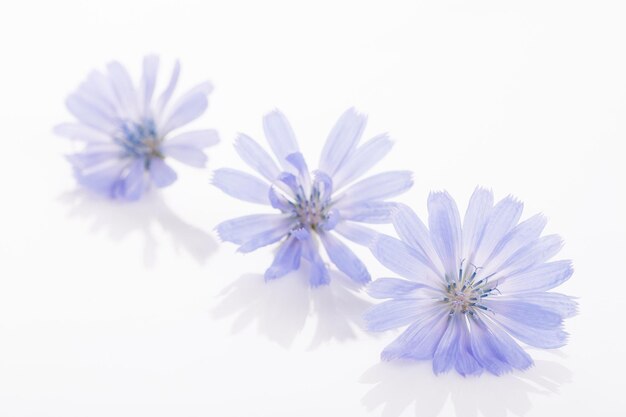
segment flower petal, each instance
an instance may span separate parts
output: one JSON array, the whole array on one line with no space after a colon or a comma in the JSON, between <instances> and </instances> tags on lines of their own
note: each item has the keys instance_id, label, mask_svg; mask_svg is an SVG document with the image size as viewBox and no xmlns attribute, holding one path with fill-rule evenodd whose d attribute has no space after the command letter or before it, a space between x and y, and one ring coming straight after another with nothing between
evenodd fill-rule
<instances>
[{"instance_id":1,"label":"flower petal","mask_svg":"<svg viewBox=\"0 0 626 417\"><path fill-rule=\"evenodd\" d=\"M475 316L468 321L470 328L470 344L473 355L482 366L494 375L500 375L514 369L525 370L533 364L531 357L506 333L494 324L488 324Z\"/></svg>"},{"instance_id":2,"label":"flower petal","mask_svg":"<svg viewBox=\"0 0 626 417\"><path fill-rule=\"evenodd\" d=\"M492 192L481 187L477 187L471 197L463 221L463 258L468 260L468 262L474 262L473 255L475 253L482 238L486 222L493 207L494 198Z\"/></svg>"},{"instance_id":3,"label":"flower petal","mask_svg":"<svg viewBox=\"0 0 626 417\"><path fill-rule=\"evenodd\" d=\"M116 61L112 61L107 66L108 75L119 107L125 116L133 120L137 120L139 117L137 94L131 78L125 67Z\"/></svg>"},{"instance_id":4,"label":"flower petal","mask_svg":"<svg viewBox=\"0 0 626 417\"><path fill-rule=\"evenodd\" d=\"M501 297L497 297L492 300L484 300L482 304L491 309L495 314L494 318L498 320L503 316L515 321L531 327L543 329L552 329L561 326L562 322L560 315L543 308L539 305L515 299L505 299Z\"/></svg>"},{"instance_id":5,"label":"flower petal","mask_svg":"<svg viewBox=\"0 0 626 417\"><path fill-rule=\"evenodd\" d=\"M294 132L284 114L276 110L264 116L263 124L265 135L270 147L276 156L279 162L284 169L291 171L291 164L287 162L286 157L291 154L299 151L298 144Z\"/></svg>"},{"instance_id":6,"label":"flower petal","mask_svg":"<svg viewBox=\"0 0 626 417\"><path fill-rule=\"evenodd\" d=\"M219 142L219 136L216 130L210 129L199 130L182 133L166 140L163 146L165 147L170 146L186 146L201 149L215 145Z\"/></svg>"},{"instance_id":7,"label":"flower petal","mask_svg":"<svg viewBox=\"0 0 626 417\"><path fill-rule=\"evenodd\" d=\"M172 145L167 143L161 147L161 151L165 156L170 157L190 166L200 168L204 168L208 159L205 153L201 150L195 147L187 146Z\"/></svg>"},{"instance_id":8,"label":"flower petal","mask_svg":"<svg viewBox=\"0 0 626 417\"><path fill-rule=\"evenodd\" d=\"M54 127L54 133L71 139L75 139L90 143L111 143L111 137L101 131L95 129L83 124L73 123L63 123Z\"/></svg>"},{"instance_id":9,"label":"flower petal","mask_svg":"<svg viewBox=\"0 0 626 417\"><path fill-rule=\"evenodd\" d=\"M447 327L448 317L448 311L442 311L425 317L409 326L403 333L384 349L381 355L381 359L387 361L397 359L411 359L418 360L431 359Z\"/></svg>"},{"instance_id":10,"label":"flower petal","mask_svg":"<svg viewBox=\"0 0 626 417\"><path fill-rule=\"evenodd\" d=\"M558 315L563 319L572 317L577 314L577 303L574 298L563 294L551 292L538 292L532 293L515 294L514 296L506 297L502 297L502 299L513 299L523 301L537 305Z\"/></svg>"},{"instance_id":11,"label":"flower petal","mask_svg":"<svg viewBox=\"0 0 626 417\"><path fill-rule=\"evenodd\" d=\"M461 259L461 224L458 210L455 202L447 192L439 192L435 193L431 193L428 200L429 226L433 246L438 254L444 267L445 272L449 280L455 279L458 273Z\"/></svg>"},{"instance_id":12,"label":"flower petal","mask_svg":"<svg viewBox=\"0 0 626 417\"><path fill-rule=\"evenodd\" d=\"M513 336L517 339L529 345L541 348L557 348L565 346L568 334L559 327L549 328L549 329L534 327L522 322L511 319L502 315L496 315L493 319Z\"/></svg>"},{"instance_id":13,"label":"flower petal","mask_svg":"<svg viewBox=\"0 0 626 417\"><path fill-rule=\"evenodd\" d=\"M433 287L438 288L441 281L435 276L430 268L426 264L422 256L414 249L410 247L400 240L384 235L379 235L373 244L371 250L375 257L387 268L403 277L421 284Z\"/></svg>"},{"instance_id":14,"label":"flower petal","mask_svg":"<svg viewBox=\"0 0 626 417\"><path fill-rule=\"evenodd\" d=\"M363 226L346 221L340 221L332 229L345 238L361 245L369 247L377 238L379 234L373 230Z\"/></svg>"},{"instance_id":15,"label":"flower petal","mask_svg":"<svg viewBox=\"0 0 626 417\"><path fill-rule=\"evenodd\" d=\"M299 269L302 249L301 241L292 236L290 236L280 247L271 266L265 271L265 280L272 280L281 277L292 271Z\"/></svg>"},{"instance_id":16,"label":"flower petal","mask_svg":"<svg viewBox=\"0 0 626 417\"><path fill-rule=\"evenodd\" d=\"M395 203L380 201L373 201L369 202L366 202L362 204L352 206L341 211L341 217L344 219L359 222L375 224L385 224L391 222L392 215L395 211L396 205Z\"/></svg>"},{"instance_id":17,"label":"flower petal","mask_svg":"<svg viewBox=\"0 0 626 417\"><path fill-rule=\"evenodd\" d=\"M352 185L348 188L337 198L336 207L340 209L347 208L366 201L381 200L398 195L409 189L413 184L411 171L389 171L366 178Z\"/></svg>"},{"instance_id":18,"label":"flower petal","mask_svg":"<svg viewBox=\"0 0 626 417\"><path fill-rule=\"evenodd\" d=\"M206 94L203 92L198 92L191 95L183 101L179 101L173 108L162 124L159 130L162 135L165 135L171 131L192 121L202 115L208 106L208 100Z\"/></svg>"},{"instance_id":19,"label":"flower petal","mask_svg":"<svg viewBox=\"0 0 626 417\"><path fill-rule=\"evenodd\" d=\"M85 99L75 94L71 94L66 101L66 107L80 122L97 130L106 134L109 134L116 129L117 123L112 117L105 114L99 109L85 100Z\"/></svg>"},{"instance_id":20,"label":"flower petal","mask_svg":"<svg viewBox=\"0 0 626 417\"><path fill-rule=\"evenodd\" d=\"M422 254L424 261L441 280L444 281L444 270L440 259L432 244L431 238L428 230L412 209L403 204L396 204L396 209L393 214L392 220L394 227L400 238L410 246Z\"/></svg>"},{"instance_id":21,"label":"flower petal","mask_svg":"<svg viewBox=\"0 0 626 417\"><path fill-rule=\"evenodd\" d=\"M338 168L333 178L337 189L340 189L351 182L364 174L381 160L393 147L393 143L386 134L382 134L373 138L357 148L354 152L349 155Z\"/></svg>"},{"instance_id":22,"label":"flower petal","mask_svg":"<svg viewBox=\"0 0 626 417\"><path fill-rule=\"evenodd\" d=\"M364 115L356 113L355 109L351 108L344 112L331 131L320 156L319 169L332 177L341 166L344 161L355 149L360 139L366 124L367 119Z\"/></svg>"},{"instance_id":23,"label":"flower petal","mask_svg":"<svg viewBox=\"0 0 626 417\"><path fill-rule=\"evenodd\" d=\"M171 184L177 179L177 175L174 170L165 163L162 159L158 158L153 158L150 162L149 169L149 173L154 184L158 187L163 187L167 186Z\"/></svg>"},{"instance_id":24,"label":"flower petal","mask_svg":"<svg viewBox=\"0 0 626 417\"><path fill-rule=\"evenodd\" d=\"M510 196L497 203L491 211L485 225L481 240L477 247L473 263L478 266L483 266L491 254L498 243L518 222L523 209L523 204Z\"/></svg>"},{"instance_id":25,"label":"flower petal","mask_svg":"<svg viewBox=\"0 0 626 417\"><path fill-rule=\"evenodd\" d=\"M280 170L269 154L255 141L249 137L240 133L235 142L235 149L244 162L264 177L271 182L275 181L280 173Z\"/></svg>"},{"instance_id":26,"label":"flower petal","mask_svg":"<svg viewBox=\"0 0 626 417\"><path fill-rule=\"evenodd\" d=\"M542 264L525 271L518 274L511 275L500 280L497 285L498 289L504 293L518 293L540 291L546 291L555 287L568 280L573 273L571 261L567 260L561 260L553 262Z\"/></svg>"},{"instance_id":27,"label":"flower petal","mask_svg":"<svg viewBox=\"0 0 626 417\"><path fill-rule=\"evenodd\" d=\"M114 186L114 196L129 200L138 200L145 190L146 186L145 177L145 165L143 159L137 159L130 164L120 181Z\"/></svg>"},{"instance_id":28,"label":"flower petal","mask_svg":"<svg viewBox=\"0 0 626 417\"><path fill-rule=\"evenodd\" d=\"M212 184L231 196L242 200L260 204L270 204L269 195L270 186L256 177L238 170L227 168L223 168L215 171L212 180Z\"/></svg>"},{"instance_id":29,"label":"flower petal","mask_svg":"<svg viewBox=\"0 0 626 417\"><path fill-rule=\"evenodd\" d=\"M157 101L156 112L155 116L160 118L163 111L169 102L174 90L175 90L180 72L180 64L177 60L174 65L170 79L166 88L162 93Z\"/></svg>"},{"instance_id":30,"label":"flower petal","mask_svg":"<svg viewBox=\"0 0 626 417\"><path fill-rule=\"evenodd\" d=\"M515 252L527 244L536 240L540 235L546 224L547 220L542 214L537 214L515 226L500 240L483 266L486 269L493 271L497 270L501 264Z\"/></svg>"},{"instance_id":31,"label":"flower petal","mask_svg":"<svg viewBox=\"0 0 626 417\"><path fill-rule=\"evenodd\" d=\"M150 105L155 88L159 64L159 57L154 55L150 55L143 58L143 74L141 88L141 92L142 106L141 110L144 116L149 116L148 112L150 111Z\"/></svg>"},{"instance_id":32,"label":"flower petal","mask_svg":"<svg viewBox=\"0 0 626 417\"><path fill-rule=\"evenodd\" d=\"M330 283L330 275L328 269L319 254L317 246L314 239L308 239L302 242L302 255L310 264L309 284L313 287L317 287L322 285L326 285Z\"/></svg>"},{"instance_id":33,"label":"flower petal","mask_svg":"<svg viewBox=\"0 0 626 417\"><path fill-rule=\"evenodd\" d=\"M403 298L411 295L416 290L424 286L418 283L402 279L394 278L379 278L369 284L367 288L367 292L371 297L379 299L394 298L394 299Z\"/></svg>"},{"instance_id":34,"label":"flower petal","mask_svg":"<svg viewBox=\"0 0 626 417\"><path fill-rule=\"evenodd\" d=\"M332 233L324 232L319 234L322 242L330 259L337 267L341 271L354 281L361 284L365 284L371 280L370 275L362 261L343 243L331 234Z\"/></svg>"},{"instance_id":35,"label":"flower petal","mask_svg":"<svg viewBox=\"0 0 626 417\"><path fill-rule=\"evenodd\" d=\"M283 235L287 235L291 223L291 219L284 215L280 214L256 214L235 218L221 223L215 228L221 240L232 242L238 244L242 244L260 234L277 229L284 230Z\"/></svg>"},{"instance_id":36,"label":"flower petal","mask_svg":"<svg viewBox=\"0 0 626 417\"><path fill-rule=\"evenodd\" d=\"M559 252L563 244L562 239L557 235L548 235L535 240L515 252L505 261L501 265L496 272L494 278L498 278L503 277L524 271L534 266L545 262Z\"/></svg>"},{"instance_id":37,"label":"flower petal","mask_svg":"<svg viewBox=\"0 0 626 417\"><path fill-rule=\"evenodd\" d=\"M385 301L372 307L363 315L366 322L366 327L368 331L380 332L404 326L414 322L424 314L424 307L432 307L434 300L426 299L401 299Z\"/></svg>"},{"instance_id":38,"label":"flower petal","mask_svg":"<svg viewBox=\"0 0 626 417\"><path fill-rule=\"evenodd\" d=\"M459 332L463 330L461 326L465 324L460 321L460 316L457 314L448 318L447 327L438 344L433 356L433 371L436 375L442 373L449 371L455 365L458 351Z\"/></svg>"}]
</instances>

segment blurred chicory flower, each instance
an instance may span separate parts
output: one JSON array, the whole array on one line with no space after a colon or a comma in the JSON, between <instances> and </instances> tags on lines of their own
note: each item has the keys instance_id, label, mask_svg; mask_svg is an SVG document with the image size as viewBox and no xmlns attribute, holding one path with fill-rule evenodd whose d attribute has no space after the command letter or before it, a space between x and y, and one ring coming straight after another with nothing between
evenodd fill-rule
<instances>
[{"instance_id":1,"label":"blurred chicory flower","mask_svg":"<svg viewBox=\"0 0 626 417\"><path fill-rule=\"evenodd\" d=\"M177 61L167 86L155 101L154 94L160 60L155 56L146 56L143 62L143 76L138 86L134 85L125 67L115 61L107 65L106 72L93 71L74 93L67 98L66 106L77 119L77 123L65 123L54 127L57 134L84 142L85 146L81 151L68 156L78 182L92 190L109 197L130 200L139 199L151 183L158 187L164 187L174 182L178 176L164 160L168 157L195 167L204 167L207 159L203 149L220 141L215 130L198 130L177 134L171 133L202 115L208 106L208 96L212 89L210 82L201 83L169 104L178 80L180 67Z\"/></svg>"},{"instance_id":2,"label":"blurred chicory flower","mask_svg":"<svg viewBox=\"0 0 626 417\"><path fill-rule=\"evenodd\" d=\"M408 207L399 205L393 216L393 224L402 241L382 235L372 244L373 253L385 266L406 279L384 278L372 282L368 289L370 295L379 299L391 299L372 308L364 315L370 331L382 331L408 325L407 329L382 352L382 359L432 360L433 371L437 374L454 368L462 375L480 374L484 369L497 375L516 369L527 369L534 362L514 339L538 348L557 348L565 345L567 335L563 330L563 320L576 314L576 302L568 296L548 291L569 279L574 271L569 260L548 261L561 249L562 241L557 235L540 236L547 220L540 213L518 224L524 205L510 196L494 204L492 192L477 187L471 199L462 224L455 201L445 192L432 193L428 201L429 223L428 229Z\"/></svg>"},{"instance_id":3,"label":"blurred chicory flower","mask_svg":"<svg viewBox=\"0 0 626 417\"><path fill-rule=\"evenodd\" d=\"M253 169L258 172L263 179L238 170L223 168L215 172L213 184L235 198L272 207L278 212L245 216L226 221L216 227L222 240L239 244L239 252L247 252L280 241L280 246L272 264L265 273L265 280L275 279L300 268L302 259L310 265L309 283L313 287L329 283L329 271L319 252L320 241L332 263L356 283L363 284L370 281L370 275L365 265L337 235L362 245L368 245L376 235L374 231L357 223L389 223L391 210L394 205L383 200L406 191L412 184L411 173L407 171L385 172L354 182L383 158L393 145L385 133L359 145L367 118L351 109L343 114L330 133L321 154L319 168L311 173L299 148L292 128L283 114L277 110L265 116L263 125L267 141L275 156L276 161L254 140L243 134L237 138L235 146L240 157Z\"/></svg>"}]
</instances>

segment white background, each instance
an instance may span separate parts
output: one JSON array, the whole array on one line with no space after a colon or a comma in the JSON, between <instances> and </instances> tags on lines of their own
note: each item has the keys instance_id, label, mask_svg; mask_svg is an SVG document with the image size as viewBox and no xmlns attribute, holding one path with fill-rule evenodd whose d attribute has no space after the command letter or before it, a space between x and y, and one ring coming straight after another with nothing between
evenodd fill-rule
<instances>
[{"instance_id":1,"label":"white background","mask_svg":"<svg viewBox=\"0 0 626 417\"><path fill-rule=\"evenodd\" d=\"M626 127L626 9L622 1L466 1L398 2L182 1L76 1L4 2L0 8L0 112L1 116L0 191L0 417L161 416L433 416L437 415L622 416L626 406L624 312L626 301L626 213L624 151ZM449 189L463 210L476 184L492 188L499 199L510 192L526 202L525 216L541 211L550 218L547 233L560 233L567 243L559 257L574 259L576 274L559 291L580 297L580 315L566 322L571 342L559 351L529 350L538 363L531 371L500 377L433 377L429 364L379 364L378 353L398 332L370 335L359 330L359 315L372 301L335 279L330 287L309 291L301 278L291 276L266 286L260 276L273 256L270 247L248 255L236 254L234 244L219 244L212 230L220 220L265 209L229 198L209 185L210 169L224 166L243 167L231 145L238 130L262 140L261 115L277 106L288 115L312 166L335 119L352 105L369 115L367 138L388 130L397 145L378 169L403 168L415 171L415 187L401 198L423 216L429 190ZM211 163L206 171L177 167L179 182L137 204L108 203L76 188L64 156L74 145L50 133L53 125L71 119L63 100L92 69L118 58L138 77L143 54L159 53L166 75L176 57L182 61L182 88L210 78L216 86L208 111L195 126L219 129L223 143L209 150ZM375 277L389 274L364 251L360 250Z\"/></svg>"}]
</instances>

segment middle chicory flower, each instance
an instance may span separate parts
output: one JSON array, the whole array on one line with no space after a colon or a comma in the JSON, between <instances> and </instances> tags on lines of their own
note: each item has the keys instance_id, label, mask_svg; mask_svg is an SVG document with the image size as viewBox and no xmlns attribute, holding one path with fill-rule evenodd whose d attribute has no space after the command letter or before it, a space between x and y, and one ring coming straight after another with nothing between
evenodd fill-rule
<instances>
[{"instance_id":1,"label":"middle chicory flower","mask_svg":"<svg viewBox=\"0 0 626 417\"><path fill-rule=\"evenodd\" d=\"M264 272L267 280L278 278L300 268L302 258L310 264L310 286L329 284L329 272L319 252L319 238L333 264L355 282L365 284L371 279L366 267L353 252L336 234L362 245L368 245L376 235L374 231L356 223L389 223L394 204L384 201L409 189L412 185L411 173L407 171L390 171L371 176L354 183L360 177L382 159L392 147L392 142L384 133L358 146L366 123L366 117L349 108L340 118L330 133L321 154L319 168L311 173L299 148L291 126L281 112L275 111L264 117L265 135L278 163L252 139L243 134L238 137L235 146L240 157L266 180L261 179L241 171L226 168L217 170L214 175L213 184L233 197L250 202L268 205L279 211L278 213L249 215L224 222L216 227L222 240L240 244L239 251L245 253L282 240L272 265Z\"/></svg>"}]
</instances>

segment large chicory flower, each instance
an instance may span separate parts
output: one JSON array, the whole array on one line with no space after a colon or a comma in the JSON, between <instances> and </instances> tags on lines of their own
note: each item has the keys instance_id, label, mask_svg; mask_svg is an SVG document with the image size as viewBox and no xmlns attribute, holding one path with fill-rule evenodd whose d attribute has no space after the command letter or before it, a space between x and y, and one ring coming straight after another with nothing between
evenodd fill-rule
<instances>
[{"instance_id":1,"label":"large chicory flower","mask_svg":"<svg viewBox=\"0 0 626 417\"><path fill-rule=\"evenodd\" d=\"M525 369L532 365L532 360L513 338L526 344L541 348L558 348L565 344L567 335L563 330L563 320L576 314L576 303L568 296L548 291L570 278L573 270L569 260L548 261L561 249L562 241L557 235L540 236L547 220L540 213L518 224L524 205L510 196L494 205L492 192L477 188L471 199L462 225L455 201L445 192L432 193L428 201L429 223L428 229L408 207L399 205L393 217L393 224L402 241L382 234L372 245L373 253L385 266L406 279L382 278L370 284L368 291L371 296L381 299L392 299L375 306L365 314L369 330L378 331L409 325L407 329L382 352L382 360L398 359L432 360L434 373L446 372L454 367L461 375L479 374L484 369L497 375L516 369Z\"/></svg>"},{"instance_id":2,"label":"large chicory flower","mask_svg":"<svg viewBox=\"0 0 626 417\"><path fill-rule=\"evenodd\" d=\"M370 274L363 263L337 235L363 245L369 244L375 235L374 231L357 223L389 223L392 204L383 200L406 191L412 184L411 173L407 171L391 171L371 176L354 183L361 176L383 158L393 145L386 134L377 136L359 146L359 141L366 124L366 118L351 109L343 114L330 133L321 154L319 169L311 173L299 148L292 129L284 115L277 110L264 117L265 136L275 156L276 161L253 140L243 134L238 137L235 146L241 158L261 175L261 179L241 171L230 169L220 169L215 172L213 183L226 193L239 199L272 207L278 212L245 216L224 222L216 227L222 240L237 243L241 252L247 252L280 241L280 246L273 262L265 274L266 280L275 279L300 268L302 258L310 265L310 286L317 286L329 283L329 272L319 252L319 240L323 245L330 260L337 268L357 283L362 284L370 281Z\"/></svg>"},{"instance_id":3,"label":"large chicory flower","mask_svg":"<svg viewBox=\"0 0 626 417\"><path fill-rule=\"evenodd\" d=\"M215 130L198 130L172 135L172 132L202 115L208 106L208 95L213 88L209 82L201 83L184 94L170 105L170 99L176 86L180 70L179 63L175 64L171 77L165 89L157 100L153 99L160 59L155 56L146 56L143 62L143 76L138 86L134 85L125 67L116 62L109 63L105 73L93 71L74 93L67 98L66 106L79 122L62 124L55 127L55 133L86 143L83 150L68 156L79 183L107 197L137 200L151 183L158 187L164 187L174 182L178 176L165 161L167 157L195 167L204 167L207 158L202 149L219 142Z\"/></svg>"}]
</instances>

